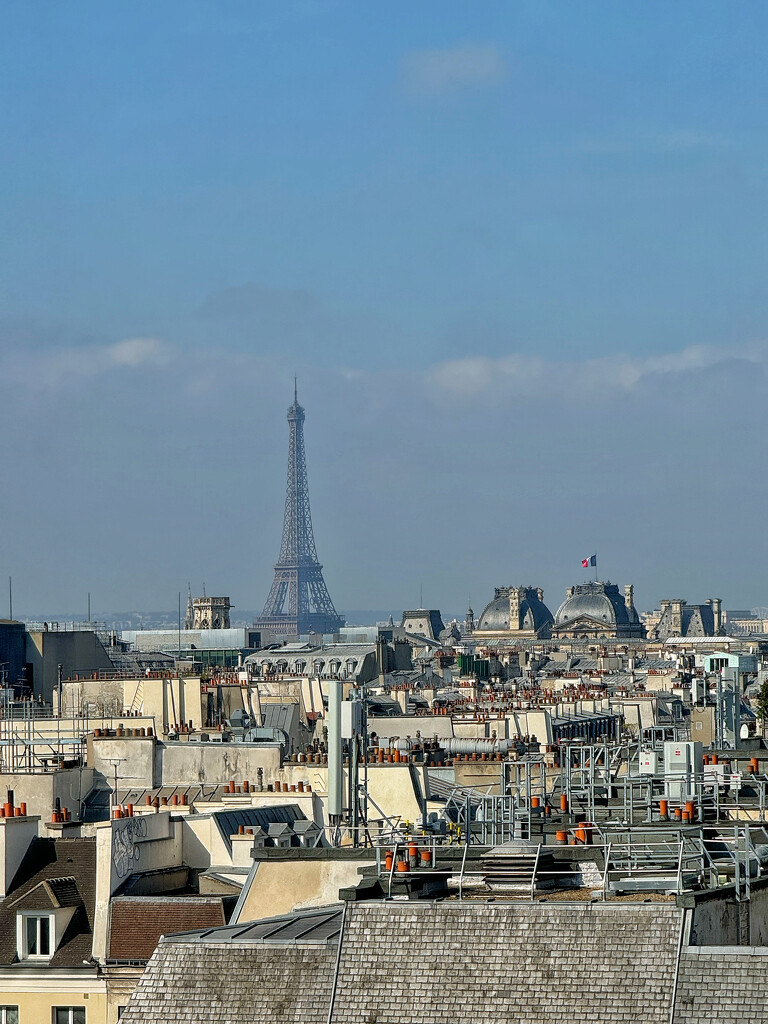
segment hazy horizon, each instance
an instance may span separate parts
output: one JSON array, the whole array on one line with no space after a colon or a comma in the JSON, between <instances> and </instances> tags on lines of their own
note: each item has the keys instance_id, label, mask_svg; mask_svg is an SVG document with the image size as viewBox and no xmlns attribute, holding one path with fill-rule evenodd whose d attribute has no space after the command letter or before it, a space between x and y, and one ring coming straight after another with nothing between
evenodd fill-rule
<instances>
[{"instance_id":1,"label":"hazy horizon","mask_svg":"<svg viewBox=\"0 0 768 1024\"><path fill-rule=\"evenodd\" d=\"M768 360L768 290L764 278L766 119L768 9L751 1L733 10L691 3L528 2L474 6L451 2L373 7L332 0L289 0L277 6L192 0L116 5L30 0L1 10L0 124L10 157L0 169L0 427L3 439L0 580L14 576L14 610L81 607L90 589L99 608L163 608L189 580L250 609L264 606L280 544L292 379L298 374L317 550L337 609L415 606L480 610L501 585L540 585L553 612L583 573L580 559L597 552L599 578L634 586L637 607L651 610L666 596L745 609L767 602L762 577L768 543L762 521L768 486L760 474Z\"/></svg>"}]
</instances>

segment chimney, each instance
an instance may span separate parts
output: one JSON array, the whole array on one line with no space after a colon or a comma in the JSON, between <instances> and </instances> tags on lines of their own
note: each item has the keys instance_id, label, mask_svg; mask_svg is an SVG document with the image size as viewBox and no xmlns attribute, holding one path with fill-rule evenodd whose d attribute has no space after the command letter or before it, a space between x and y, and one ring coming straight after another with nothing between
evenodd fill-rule
<instances>
[{"instance_id":1,"label":"chimney","mask_svg":"<svg viewBox=\"0 0 768 1024\"><path fill-rule=\"evenodd\" d=\"M711 599L714 622L714 632L716 635L720 633L722 628L722 602L720 598Z\"/></svg>"},{"instance_id":2,"label":"chimney","mask_svg":"<svg viewBox=\"0 0 768 1024\"><path fill-rule=\"evenodd\" d=\"M0 818L0 898L4 898L8 894L8 889L31 843L38 835L39 816L15 816Z\"/></svg>"}]
</instances>

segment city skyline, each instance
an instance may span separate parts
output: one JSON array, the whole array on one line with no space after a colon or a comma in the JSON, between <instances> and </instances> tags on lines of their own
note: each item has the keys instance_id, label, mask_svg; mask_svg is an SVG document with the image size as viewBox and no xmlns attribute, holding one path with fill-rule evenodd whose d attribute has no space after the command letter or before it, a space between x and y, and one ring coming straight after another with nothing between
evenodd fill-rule
<instances>
[{"instance_id":1,"label":"city skyline","mask_svg":"<svg viewBox=\"0 0 768 1024\"><path fill-rule=\"evenodd\" d=\"M765 428L768 298L762 279L765 63L759 58L768 12L746 3L739 19L691 3L630 9L604 3L491 5L479 12L452 3L364 14L348 3L288 3L268 12L240 2L221 10L203 1L118 9L36 3L4 9L0 118L15 159L0 170L4 231L0 240L0 427L4 440L0 575L13 576L17 608L72 607L89 588L110 607L165 607L191 575L257 609L269 587L283 507L284 411L296 373L306 407L309 480L326 581L338 608L397 607L423 586L425 603L458 609L505 583L534 582L553 604L580 575L580 558L597 549L601 577L635 585L638 606L652 608L669 593L746 608L766 602L760 570L768 552L760 515L768 496L759 471Z\"/></svg>"}]
</instances>

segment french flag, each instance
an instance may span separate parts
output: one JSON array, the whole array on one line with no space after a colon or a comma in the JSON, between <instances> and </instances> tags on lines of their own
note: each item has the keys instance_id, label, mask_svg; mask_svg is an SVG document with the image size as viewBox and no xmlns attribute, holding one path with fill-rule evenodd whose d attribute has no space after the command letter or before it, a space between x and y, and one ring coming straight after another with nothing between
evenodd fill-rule
<instances>
[{"instance_id":1,"label":"french flag","mask_svg":"<svg viewBox=\"0 0 768 1024\"><path fill-rule=\"evenodd\" d=\"M596 554L594 554L587 558L582 559L581 563L584 568L596 566Z\"/></svg>"}]
</instances>

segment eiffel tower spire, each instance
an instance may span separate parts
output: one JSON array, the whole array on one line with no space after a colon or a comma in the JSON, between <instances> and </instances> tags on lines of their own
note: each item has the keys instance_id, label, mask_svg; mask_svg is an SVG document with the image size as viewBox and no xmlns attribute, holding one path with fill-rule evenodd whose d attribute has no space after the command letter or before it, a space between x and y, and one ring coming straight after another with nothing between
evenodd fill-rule
<instances>
[{"instance_id":1,"label":"eiffel tower spire","mask_svg":"<svg viewBox=\"0 0 768 1024\"><path fill-rule=\"evenodd\" d=\"M294 401L287 413L289 428L289 451L285 506L281 547L272 585L261 616L253 625L264 632L279 635L297 635L311 632L324 633L336 632L344 623L344 619L337 614L323 578L321 565L318 561L313 533L309 498L303 430L305 414L297 399L297 382L294 378Z\"/></svg>"}]
</instances>

